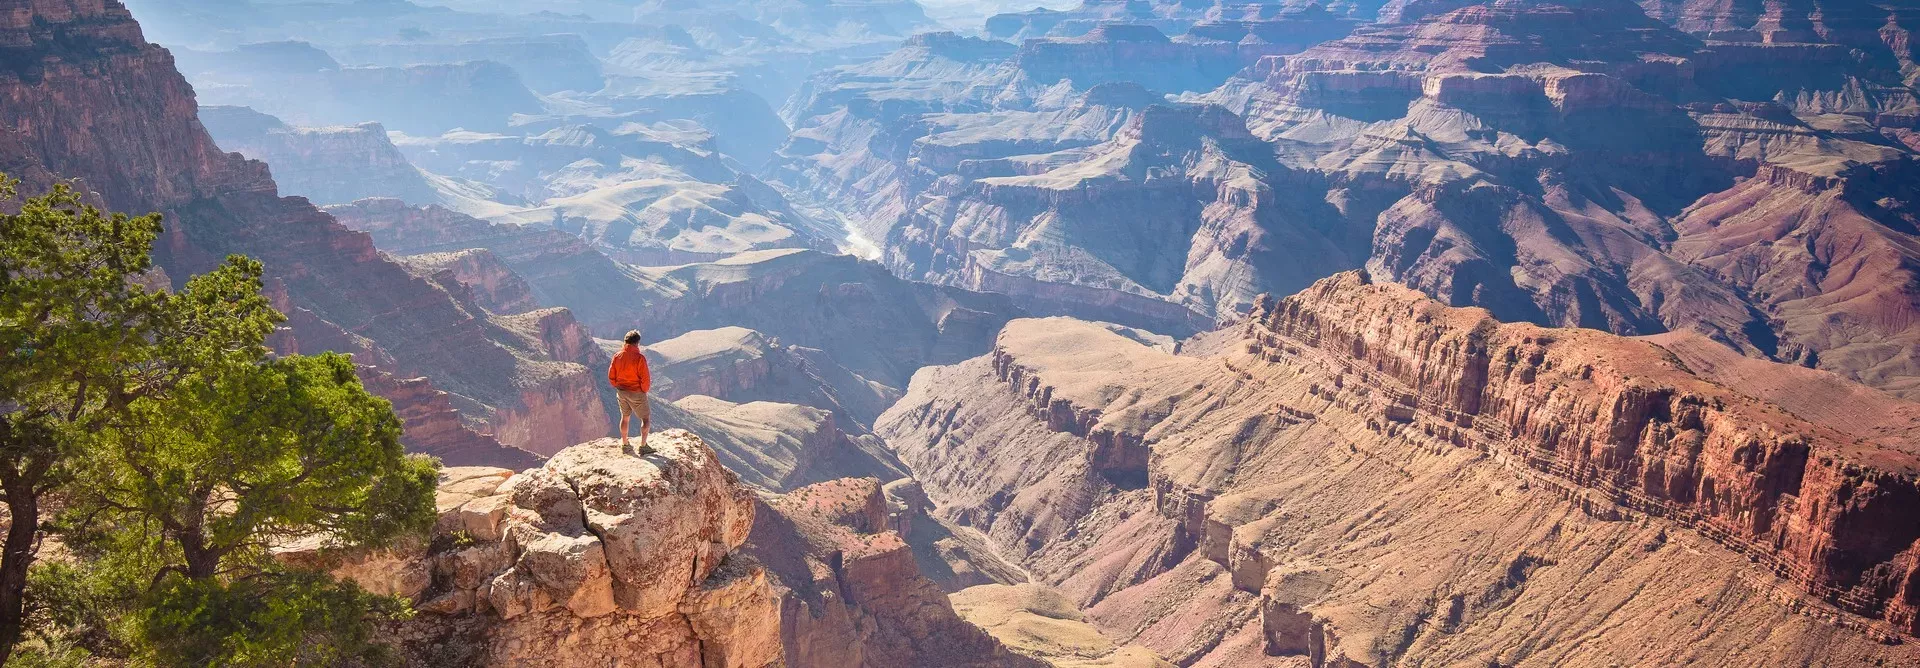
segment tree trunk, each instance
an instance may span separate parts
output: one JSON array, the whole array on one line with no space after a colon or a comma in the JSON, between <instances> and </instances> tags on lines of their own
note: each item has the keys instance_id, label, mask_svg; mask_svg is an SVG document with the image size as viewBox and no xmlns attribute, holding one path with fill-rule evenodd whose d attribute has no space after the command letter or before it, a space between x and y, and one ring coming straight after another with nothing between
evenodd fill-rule
<instances>
[{"instance_id":1,"label":"tree trunk","mask_svg":"<svg viewBox=\"0 0 1920 668\"><path fill-rule=\"evenodd\" d=\"M219 555L205 547L205 541L196 530L182 535L180 540L186 565L186 576L194 580L205 580L213 578L218 572Z\"/></svg>"},{"instance_id":2,"label":"tree trunk","mask_svg":"<svg viewBox=\"0 0 1920 668\"><path fill-rule=\"evenodd\" d=\"M208 580L217 575L221 554L208 547L206 531L207 510L212 504L211 497L213 493L211 489L194 491L189 498L191 504L181 522L184 526L177 536L185 563L186 577L195 580Z\"/></svg>"},{"instance_id":3,"label":"tree trunk","mask_svg":"<svg viewBox=\"0 0 1920 668\"><path fill-rule=\"evenodd\" d=\"M11 523L4 542L4 554L0 556L0 664L5 664L23 634L25 621L25 592L30 567L34 559L34 546L39 524L39 498L34 484L22 480L16 471L9 470L0 475L4 480L5 501L11 514Z\"/></svg>"}]
</instances>

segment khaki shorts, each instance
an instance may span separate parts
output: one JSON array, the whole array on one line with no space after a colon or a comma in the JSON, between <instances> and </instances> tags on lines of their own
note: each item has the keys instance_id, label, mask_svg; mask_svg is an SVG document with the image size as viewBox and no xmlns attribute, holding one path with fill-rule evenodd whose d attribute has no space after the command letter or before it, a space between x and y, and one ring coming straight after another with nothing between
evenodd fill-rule
<instances>
[{"instance_id":1,"label":"khaki shorts","mask_svg":"<svg viewBox=\"0 0 1920 668\"><path fill-rule=\"evenodd\" d=\"M644 422L650 421L650 409L647 393L617 390L618 402L623 419L629 416L636 416L640 420Z\"/></svg>"}]
</instances>

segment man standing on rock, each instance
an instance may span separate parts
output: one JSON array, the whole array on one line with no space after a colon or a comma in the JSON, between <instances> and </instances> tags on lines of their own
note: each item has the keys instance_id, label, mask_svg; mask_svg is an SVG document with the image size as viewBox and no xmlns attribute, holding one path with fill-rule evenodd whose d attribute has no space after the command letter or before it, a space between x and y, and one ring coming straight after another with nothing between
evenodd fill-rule
<instances>
[{"instance_id":1,"label":"man standing on rock","mask_svg":"<svg viewBox=\"0 0 1920 668\"><path fill-rule=\"evenodd\" d=\"M640 433L641 444L637 455L644 456L654 453L647 443L650 427L650 408L647 397L651 386L650 371L646 357L639 348L640 332L635 330L626 333L624 349L613 359L608 371L608 380L617 391L619 408L621 412L620 429L623 452L633 453L629 432L630 419L637 416L641 424Z\"/></svg>"}]
</instances>

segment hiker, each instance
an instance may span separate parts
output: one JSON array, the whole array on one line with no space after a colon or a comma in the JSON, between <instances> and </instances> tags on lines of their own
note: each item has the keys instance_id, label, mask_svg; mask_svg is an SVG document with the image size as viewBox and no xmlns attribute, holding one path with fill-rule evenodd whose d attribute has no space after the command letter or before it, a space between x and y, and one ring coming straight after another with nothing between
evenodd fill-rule
<instances>
[{"instance_id":1,"label":"hiker","mask_svg":"<svg viewBox=\"0 0 1920 668\"><path fill-rule=\"evenodd\" d=\"M608 370L608 381L617 390L618 402L621 414L620 431L623 453L634 454L629 436L629 425L632 418L637 416L640 422L640 448L637 454L643 456L654 453L647 443L650 427L650 407L648 401L648 393L651 387L650 371L646 357L639 349L640 331L634 330L625 334L625 347L613 360Z\"/></svg>"}]
</instances>

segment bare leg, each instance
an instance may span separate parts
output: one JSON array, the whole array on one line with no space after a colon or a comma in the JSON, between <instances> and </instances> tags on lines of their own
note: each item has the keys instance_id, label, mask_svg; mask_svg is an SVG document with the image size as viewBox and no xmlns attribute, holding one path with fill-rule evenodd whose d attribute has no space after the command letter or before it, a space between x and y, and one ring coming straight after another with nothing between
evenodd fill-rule
<instances>
[{"instance_id":1,"label":"bare leg","mask_svg":"<svg viewBox=\"0 0 1920 668\"><path fill-rule=\"evenodd\" d=\"M641 448L644 449L648 447L647 443L650 430L650 416L641 420Z\"/></svg>"},{"instance_id":2,"label":"bare leg","mask_svg":"<svg viewBox=\"0 0 1920 668\"><path fill-rule=\"evenodd\" d=\"M623 448L631 446L628 434L629 430L630 415L623 413L620 422L620 431L622 444ZM643 443L644 441L644 431L643 433Z\"/></svg>"}]
</instances>

